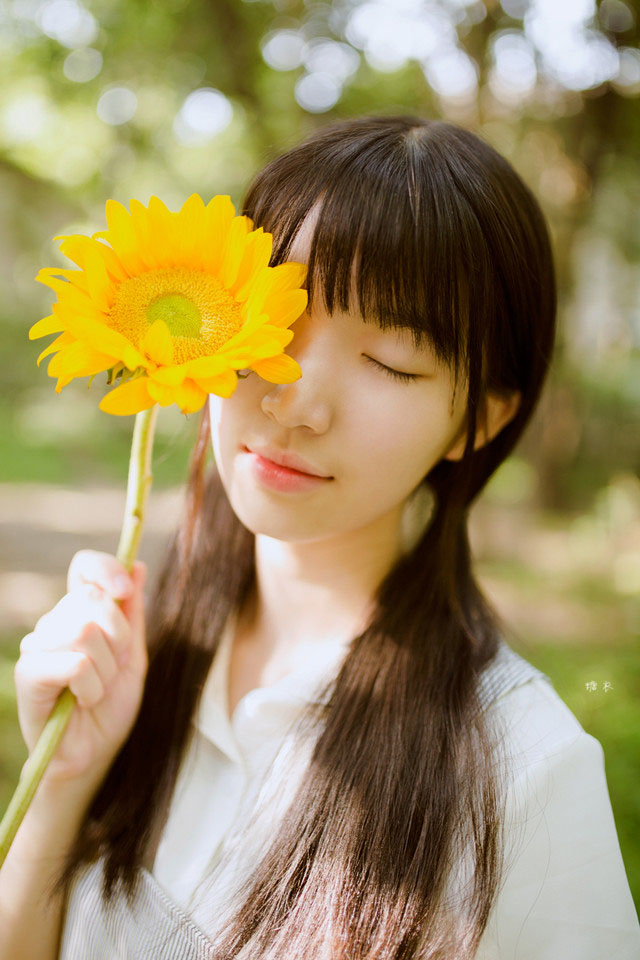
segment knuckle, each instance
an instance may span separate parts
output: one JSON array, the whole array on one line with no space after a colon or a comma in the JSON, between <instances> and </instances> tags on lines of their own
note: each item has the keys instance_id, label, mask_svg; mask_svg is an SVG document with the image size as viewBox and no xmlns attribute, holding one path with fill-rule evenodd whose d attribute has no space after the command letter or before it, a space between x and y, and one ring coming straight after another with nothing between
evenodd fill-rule
<instances>
[{"instance_id":1,"label":"knuckle","mask_svg":"<svg viewBox=\"0 0 640 960\"><path fill-rule=\"evenodd\" d=\"M86 549L81 549L74 554L70 562L68 570L68 576L78 576L81 570L85 567L90 556L90 551Z\"/></svg>"},{"instance_id":2,"label":"knuckle","mask_svg":"<svg viewBox=\"0 0 640 960\"><path fill-rule=\"evenodd\" d=\"M51 615L52 611L50 610L41 615L36 622L33 633L39 632L46 628L49 623L51 619Z\"/></svg>"},{"instance_id":3,"label":"knuckle","mask_svg":"<svg viewBox=\"0 0 640 960\"><path fill-rule=\"evenodd\" d=\"M24 669L24 658L21 656L14 665L14 669L13 673L15 681L22 681L23 677Z\"/></svg>"},{"instance_id":4,"label":"knuckle","mask_svg":"<svg viewBox=\"0 0 640 960\"><path fill-rule=\"evenodd\" d=\"M71 668L69 675L72 679L82 679L88 676L91 672L93 668L93 663L90 657L82 651L78 651L79 655Z\"/></svg>"},{"instance_id":5,"label":"knuckle","mask_svg":"<svg viewBox=\"0 0 640 960\"><path fill-rule=\"evenodd\" d=\"M90 620L83 623L79 631L76 639L73 645L76 650L86 653L92 644L103 636L103 631L100 625L94 621Z\"/></svg>"},{"instance_id":6,"label":"knuckle","mask_svg":"<svg viewBox=\"0 0 640 960\"><path fill-rule=\"evenodd\" d=\"M67 577L68 585L69 589L77 585L85 583L89 581L93 581L100 577L101 569L104 565L104 559L107 555L94 550L84 548L75 553L69 565Z\"/></svg>"},{"instance_id":7,"label":"knuckle","mask_svg":"<svg viewBox=\"0 0 640 960\"><path fill-rule=\"evenodd\" d=\"M34 645L35 636L34 632L30 632L25 635L22 639L19 646L20 654L23 654L33 649Z\"/></svg>"}]
</instances>

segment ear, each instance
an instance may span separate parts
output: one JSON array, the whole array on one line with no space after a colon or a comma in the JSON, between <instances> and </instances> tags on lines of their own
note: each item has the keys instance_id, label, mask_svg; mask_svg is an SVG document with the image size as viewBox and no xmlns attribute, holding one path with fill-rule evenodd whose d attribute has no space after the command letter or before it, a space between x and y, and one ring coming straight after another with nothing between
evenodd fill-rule
<instances>
[{"instance_id":1,"label":"ear","mask_svg":"<svg viewBox=\"0 0 640 960\"><path fill-rule=\"evenodd\" d=\"M515 416L521 401L521 391L515 391L506 396L501 396L491 392L487 393L486 408L486 421L478 420L474 448L477 449L483 446L495 437L506 424ZM462 459L467 436L466 418L453 445L445 455L443 459L458 460Z\"/></svg>"}]
</instances>

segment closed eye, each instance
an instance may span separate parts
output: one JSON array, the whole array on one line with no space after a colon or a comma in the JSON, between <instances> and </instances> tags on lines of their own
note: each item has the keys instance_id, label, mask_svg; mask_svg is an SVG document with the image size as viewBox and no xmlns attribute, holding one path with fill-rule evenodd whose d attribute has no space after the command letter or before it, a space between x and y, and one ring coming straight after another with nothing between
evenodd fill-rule
<instances>
[{"instance_id":1,"label":"closed eye","mask_svg":"<svg viewBox=\"0 0 640 960\"><path fill-rule=\"evenodd\" d=\"M403 382L408 382L416 380L420 378L420 374L414 374L398 371L381 363L368 355L363 355L368 360L380 369L384 370L388 375Z\"/></svg>"}]
</instances>

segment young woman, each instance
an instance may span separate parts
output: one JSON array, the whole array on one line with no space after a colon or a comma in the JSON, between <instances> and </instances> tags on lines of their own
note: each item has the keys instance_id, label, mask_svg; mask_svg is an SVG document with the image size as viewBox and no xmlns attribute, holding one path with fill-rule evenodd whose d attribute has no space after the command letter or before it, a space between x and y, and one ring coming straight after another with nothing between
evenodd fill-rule
<instances>
[{"instance_id":1,"label":"young woman","mask_svg":"<svg viewBox=\"0 0 640 960\"><path fill-rule=\"evenodd\" d=\"M586 733L543 674L509 648L502 624L474 578L467 532L469 508L492 474L515 447L536 406L553 354L556 302L552 256L545 221L531 193L505 159L474 134L447 123L402 116L357 118L326 128L266 166L250 186L242 211L275 237L272 262L307 263L308 309L296 322L289 351L304 372L295 383L274 385L247 370L229 400L212 396L203 413L190 473L185 513L144 613L142 563L129 578L114 557L90 551L76 553L69 570L69 592L23 641L16 676L21 725L30 750L61 687L70 685L79 707L2 871L4 957L104 960L119 957L308 960L499 960L631 960L640 956L640 931L626 878L607 790L601 745ZM215 463L204 473L211 443Z\"/></svg>"}]
</instances>

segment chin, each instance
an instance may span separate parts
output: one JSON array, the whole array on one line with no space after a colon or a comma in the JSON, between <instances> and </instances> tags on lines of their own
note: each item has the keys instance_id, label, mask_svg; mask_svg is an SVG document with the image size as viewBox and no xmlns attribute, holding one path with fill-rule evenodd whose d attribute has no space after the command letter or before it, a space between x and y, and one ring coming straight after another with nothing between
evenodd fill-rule
<instances>
[{"instance_id":1,"label":"chin","mask_svg":"<svg viewBox=\"0 0 640 960\"><path fill-rule=\"evenodd\" d=\"M300 542L324 539L332 535L332 531L326 528L326 524L319 524L317 517L305 517L297 516L291 505L284 504L280 510L272 508L260 510L254 501L251 505L241 504L232 501L232 507L240 522L253 534L284 542Z\"/></svg>"}]
</instances>

